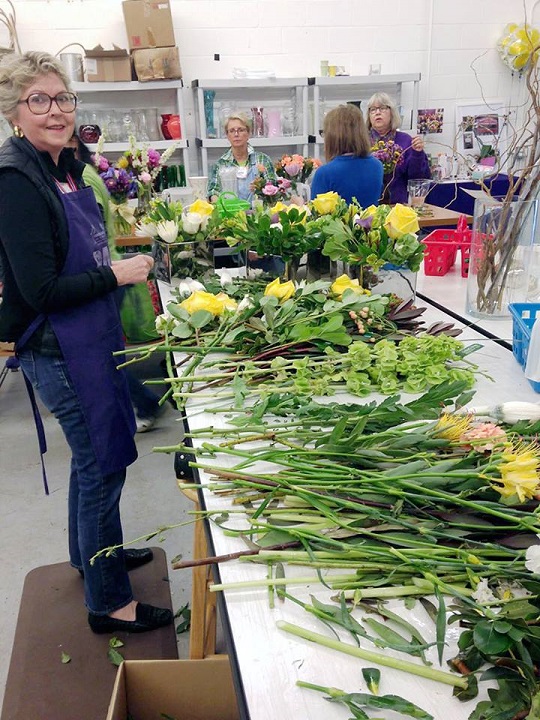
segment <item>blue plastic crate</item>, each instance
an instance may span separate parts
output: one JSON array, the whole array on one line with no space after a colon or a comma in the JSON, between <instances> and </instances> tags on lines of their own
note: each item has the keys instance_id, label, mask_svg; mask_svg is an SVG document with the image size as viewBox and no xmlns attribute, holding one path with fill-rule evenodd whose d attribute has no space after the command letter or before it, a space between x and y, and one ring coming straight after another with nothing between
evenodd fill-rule
<instances>
[{"instance_id":1,"label":"blue plastic crate","mask_svg":"<svg viewBox=\"0 0 540 720\"><path fill-rule=\"evenodd\" d=\"M540 304L532 303L516 303L508 305L513 318L513 339L512 346L514 356L524 370L525 369L532 328L537 317L540 316ZM529 380L530 383L535 392L540 393L540 382Z\"/></svg>"}]
</instances>

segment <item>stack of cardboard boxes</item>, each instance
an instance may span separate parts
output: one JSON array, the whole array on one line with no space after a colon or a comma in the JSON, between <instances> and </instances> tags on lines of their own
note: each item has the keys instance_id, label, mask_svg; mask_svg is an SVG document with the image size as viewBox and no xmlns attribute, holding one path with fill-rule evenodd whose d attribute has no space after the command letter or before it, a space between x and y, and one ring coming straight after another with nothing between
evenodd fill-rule
<instances>
[{"instance_id":1,"label":"stack of cardboard boxes","mask_svg":"<svg viewBox=\"0 0 540 720\"><path fill-rule=\"evenodd\" d=\"M130 54L126 50L114 45L112 50L105 50L100 45L85 51L87 81L92 82L118 82L136 79L142 82L153 80L178 79L182 78L178 49L175 44L173 24L169 0L125 0L122 4Z\"/></svg>"}]
</instances>

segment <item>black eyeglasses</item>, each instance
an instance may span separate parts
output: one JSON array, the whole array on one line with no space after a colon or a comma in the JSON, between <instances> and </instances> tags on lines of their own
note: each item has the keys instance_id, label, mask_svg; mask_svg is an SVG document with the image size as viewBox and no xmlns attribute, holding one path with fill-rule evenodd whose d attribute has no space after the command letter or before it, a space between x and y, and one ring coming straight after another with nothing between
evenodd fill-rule
<instances>
[{"instance_id":1,"label":"black eyeglasses","mask_svg":"<svg viewBox=\"0 0 540 720\"><path fill-rule=\"evenodd\" d=\"M68 92L62 92L53 97L45 93L32 93L26 99L18 101L18 104L26 104L32 114L39 115L45 115L51 110L53 100L62 112L71 113L75 111L77 104L77 97L74 93Z\"/></svg>"}]
</instances>

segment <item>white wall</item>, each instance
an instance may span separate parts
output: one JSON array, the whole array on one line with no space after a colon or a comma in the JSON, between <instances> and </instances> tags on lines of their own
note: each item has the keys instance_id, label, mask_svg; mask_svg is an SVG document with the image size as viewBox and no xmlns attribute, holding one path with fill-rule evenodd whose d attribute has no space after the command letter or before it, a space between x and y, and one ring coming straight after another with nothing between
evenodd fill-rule
<instances>
[{"instance_id":1,"label":"white wall","mask_svg":"<svg viewBox=\"0 0 540 720\"><path fill-rule=\"evenodd\" d=\"M420 107L443 107L445 111L445 133L430 136L432 152L444 151L443 144L453 144L456 100L501 99L518 106L523 97L523 80L514 77L498 57L495 45L506 23L524 21L524 4L529 14L536 3L531 0L375 0L171 0L174 27L185 79L188 83L194 78L228 78L234 67L273 70L279 76L310 76L319 74L320 59L328 59L330 64L343 65L350 74L368 74L369 63L381 63L383 73L421 72ZM15 0L18 32L23 50L42 49L55 53L70 42L77 42L87 47L97 44L127 46L120 0ZM533 19L540 25L540 6ZM220 62L214 61L214 53L220 53ZM0 31L0 46L6 42Z\"/></svg>"}]
</instances>

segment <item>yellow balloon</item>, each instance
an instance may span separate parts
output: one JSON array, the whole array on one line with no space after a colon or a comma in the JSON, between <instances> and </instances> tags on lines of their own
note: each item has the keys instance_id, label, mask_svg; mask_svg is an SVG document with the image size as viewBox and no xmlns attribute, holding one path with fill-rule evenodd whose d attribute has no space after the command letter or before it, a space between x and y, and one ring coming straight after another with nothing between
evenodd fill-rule
<instances>
[{"instance_id":1,"label":"yellow balloon","mask_svg":"<svg viewBox=\"0 0 540 720\"><path fill-rule=\"evenodd\" d=\"M515 23L509 23L505 28L502 36L497 43L497 48L504 63L513 71L521 72L531 63L535 64L538 60L540 40L540 31L532 27L526 23L519 25Z\"/></svg>"}]
</instances>

